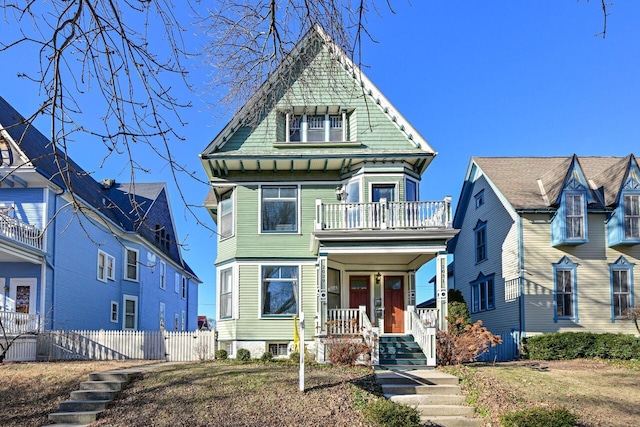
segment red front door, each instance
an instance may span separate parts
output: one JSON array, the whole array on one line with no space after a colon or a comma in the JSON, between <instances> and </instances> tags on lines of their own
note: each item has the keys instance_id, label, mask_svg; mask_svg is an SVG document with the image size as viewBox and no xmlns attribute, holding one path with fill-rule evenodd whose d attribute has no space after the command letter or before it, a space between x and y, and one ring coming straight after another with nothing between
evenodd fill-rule
<instances>
[{"instance_id":1,"label":"red front door","mask_svg":"<svg viewBox=\"0 0 640 427\"><path fill-rule=\"evenodd\" d=\"M349 300L350 308L359 308L359 306L366 306L367 315L371 318L369 311L370 299L370 280L369 276L350 276L349 280L350 282L350 289Z\"/></svg>"},{"instance_id":2,"label":"red front door","mask_svg":"<svg viewBox=\"0 0 640 427\"><path fill-rule=\"evenodd\" d=\"M384 278L384 303L385 313L384 332L389 333L404 333L404 301L403 278L402 276L389 276Z\"/></svg>"}]
</instances>

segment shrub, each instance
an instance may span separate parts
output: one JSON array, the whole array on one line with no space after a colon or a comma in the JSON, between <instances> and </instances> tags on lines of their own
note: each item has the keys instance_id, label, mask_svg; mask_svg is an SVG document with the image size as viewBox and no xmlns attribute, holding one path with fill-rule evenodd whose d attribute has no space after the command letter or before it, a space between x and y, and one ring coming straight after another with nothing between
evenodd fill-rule
<instances>
[{"instance_id":1,"label":"shrub","mask_svg":"<svg viewBox=\"0 0 640 427\"><path fill-rule=\"evenodd\" d=\"M372 426L387 427L416 427L420 426L420 416L416 408L402 405L386 399L382 398L367 403L363 409L363 416Z\"/></svg>"},{"instance_id":2,"label":"shrub","mask_svg":"<svg viewBox=\"0 0 640 427\"><path fill-rule=\"evenodd\" d=\"M466 325L463 329L458 326L466 320L459 318L456 323L449 322L449 326L447 331L438 331L436 337L436 357L438 364L443 366L459 364L474 361L476 357L489 349L489 348L502 343L502 339L498 336L494 335L486 328L482 326L482 321L480 320L471 325Z\"/></svg>"},{"instance_id":3,"label":"shrub","mask_svg":"<svg viewBox=\"0 0 640 427\"><path fill-rule=\"evenodd\" d=\"M260 359L263 362L267 362L272 361L273 357L274 357L272 353L269 351L265 351L267 352L264 352Z\"/></svg>"},{"instance_id":4,"label":"shrub","mask_svg":"<svg viewBox=\"0 0 640 427\"><path fill-rule=\"evenodd\" d=\"M529 359L550 360L561 360L581 358L592 358L597 357L607 359L622 359L626 360L638 357L640 353L640 341L632 335L606 333L600 334L585 332L563 332L538 335L523 339L524 353Z\"/></svg>"},{"instance_id":5,"label":"shrub","mask_svg":"<svg viewBox=\"0 0 640 427\"><path fill-rule=\"evenodd\" d=\"M294 362L295 363L299 363L300 359L300 353L296 351L292 352L291 352L289 356L290 361Z\"/></svg>"},{"instance_id":6,"label":"shrub","mask_svg":"<svg viewBox=\"0 0 640 427\"><path fill-rule=\"evenodd\" d=\"M237 354L236 359L240 361L248 361L251 359L251 355L249 350L245 349L239 349L237 352Z\"/></svg>"},{"instance_id":7,"label":"shrub","mask_svg":"<svg viewBox=\"0 0 640 427\"><path fill-rule=\"evenodd\" d=\"M226 350L222 349L218 349L215 354L215 358L221 360L225 360L228 358L228 354Z\"/></svg>"},{"instance_id":8,"label":"shrub","mask_svg":"<svg viewBox=\"0 0 640 427\"><path fill-rule=\"evenodd\" d=\"M564 408L531 408L510 413L505 414L500 417L500 421L504 427L572 427L577 426L578 417Z\"/></svg>"},{"instance_id":9,"label":"shrub","mask_svg":"<svg viewBox=\"0 0 640 427\"><path fill-rule=\"evenodd\" d=\"M372 348L361 341L353 340L333 339L329 347L328 357L331 364L339 366L351 366L355 365L360 356L369 353Z\"/></svg>"}]
</instances>

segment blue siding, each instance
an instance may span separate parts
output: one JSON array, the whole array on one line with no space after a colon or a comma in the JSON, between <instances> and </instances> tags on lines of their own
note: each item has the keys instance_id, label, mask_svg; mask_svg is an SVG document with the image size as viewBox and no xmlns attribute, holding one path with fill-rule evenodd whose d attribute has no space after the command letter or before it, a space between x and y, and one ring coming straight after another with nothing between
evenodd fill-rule
<instances>
[{"instance_id":1,"label":"blue siding","mask_svg":"<svg viewBox=\"0 0 640 427\"><path fill-rule=\"evenodd\" d=\"M503 343L489 348L489 350L476 358L476 360L486 362L502 362L516 360L519 358L519 352L520 332L516 330L509 333L496 334L502 338Z\"/></svg>"},{"instance_id":2,"label":"blue siding","mask_svg":"<svg viewBox=\"0 0 640 427\"><path fill-rule=\"evenodd\" d=\"M24 222L35 226L42 230L46 224L45 213L44 189L40 188L0 188L0 201L4 202L9 201L15 203L15 214L16 218Z\"/></svg>"}]
</instances>

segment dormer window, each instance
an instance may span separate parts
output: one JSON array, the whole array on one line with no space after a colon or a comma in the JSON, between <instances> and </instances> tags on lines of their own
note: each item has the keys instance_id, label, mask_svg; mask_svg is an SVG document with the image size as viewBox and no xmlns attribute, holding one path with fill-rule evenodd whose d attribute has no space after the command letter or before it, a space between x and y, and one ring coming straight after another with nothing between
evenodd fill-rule
<instances>
[{"instance_id":1,"label":"dormer window","mask_svg":"<svg viewBox=\"0 0 640 427\"><path fill-rule=\"evenodd\" d=\"M584 239L584 222L585 218L584 213L584 198L582 194L566 194L566 239Z\"/></svg>"},{"instance_id":2,"label":"dormer window","mask_svg":"<svg viewBox=\"0 0 640 427\"><path fill-rule=\"evenodd\" d=\"M623 196L624 210L624 231L626 239L640 239L640 195L636 194L627 194Z\"/></svg>"},{"instance_id":3,"label":"dormer window","mask_svg":"<svg viewBox=\"0 0 640 427\"><path fill-rule=\"evenodd\" d=\"M286 120L287 127L286 131L286 142L342 142L347 140L346 131L347 113L345 109L335 114L300 114L286 113Z\"/></svg>"}]
</instances>

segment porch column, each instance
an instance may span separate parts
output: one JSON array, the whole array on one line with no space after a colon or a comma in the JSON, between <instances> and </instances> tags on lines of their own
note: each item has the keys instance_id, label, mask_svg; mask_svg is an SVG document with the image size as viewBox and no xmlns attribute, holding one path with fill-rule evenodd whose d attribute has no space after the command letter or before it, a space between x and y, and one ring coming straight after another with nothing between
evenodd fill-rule
<instances>
[{"instance_id":1,"label":"porch column","mask_svg":"<svg viewBox=\"0 0 640 427\"><path fill-rule=\"evenodd\" d=\"M438 329L445 331L447 330L448 302L448 294L447 289L448 285L447 266L447 255L444 253L438 253L436 260L436 305L438 312Z\"/></svg>"},{"instance_id":2,"label":"porch column","mask_svg":"<svg viewBox=\"0 0 640 427\"><path fill-rule=\"evenodd\" d=\"M317 276L317 309L315 317L315 333L317 334L326 333L326 325L328 312L327 299L327 257L318 257L316 264Z\"/></svg>"}]
</instances>

